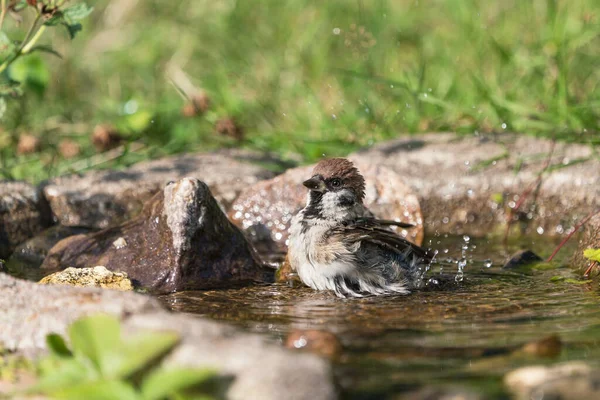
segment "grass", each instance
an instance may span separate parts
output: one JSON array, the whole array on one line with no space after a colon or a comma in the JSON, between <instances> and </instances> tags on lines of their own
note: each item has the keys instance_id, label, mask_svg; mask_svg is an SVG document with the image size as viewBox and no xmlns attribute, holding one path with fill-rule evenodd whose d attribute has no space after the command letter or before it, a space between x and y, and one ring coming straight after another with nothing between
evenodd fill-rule
<instances>
[{"instance_id":1,"label":"grass","mask_svg":"<svg viewBox=\"0 0 600 400\"><path fill-rule=\"evenodd\" d=\"M82 33L72 42L59 32L44 39L55 44L63 59L31 56L21 68L31 80L31 90L20 102L13 102L3 121L4 129L0 136L0 177L34 181L87 168L120 167L144 159L186 151L198 151L234 146L277 152L284 158L308 162L323 156L344 155L358 148L405 133L455 130L464 134L510 131L594 144L600 144L600 7L596 0L557 1L413 0L328 1L294 0L227 1L99 0ZM126 139L142 149L98 161L89 138L95 124L112 123ZM207 113L189 119L180 113L186 101L172 82L189 93L196 87L206 93L212 103ZM215 132L216 121L232 116L245 133L242 142ZM41 138L39 151L25 155L14 155L18 140L25 132ZM81 150L74 160L61 156L60 143L67 139L77 143Z\"/></svg>"}]
</instances>

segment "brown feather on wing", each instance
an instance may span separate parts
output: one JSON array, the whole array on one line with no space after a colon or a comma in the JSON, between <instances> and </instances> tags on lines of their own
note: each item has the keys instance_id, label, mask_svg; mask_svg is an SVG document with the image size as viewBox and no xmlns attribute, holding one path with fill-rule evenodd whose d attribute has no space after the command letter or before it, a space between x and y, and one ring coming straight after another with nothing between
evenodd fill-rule
<instances>
[{"instance_id":1,"label":"brown feather on wing","mask_svg":"<svg viewBox=\"0 0 600 400\"><path fill-rule=\"evenodd\" d=\"M436 253L429 249L425 249L409 241L395 233L385 228L385 224L380 224L378 220L374 219L361 218L345 225L335 230L335 233L340 235L344 241L354 243L361 241L369 242L399 254L405 253L409 248L415 256L420 258L425 262L431 262Z\"/></svg>"}]
</instances>

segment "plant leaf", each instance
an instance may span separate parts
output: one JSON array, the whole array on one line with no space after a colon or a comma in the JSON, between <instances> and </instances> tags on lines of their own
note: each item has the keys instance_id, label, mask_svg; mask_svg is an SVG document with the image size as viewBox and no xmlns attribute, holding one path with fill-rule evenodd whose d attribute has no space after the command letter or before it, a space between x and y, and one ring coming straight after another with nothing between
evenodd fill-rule
<instances>
[{"instance_id":1,"label":"plant leaf","mask_svg":"<svg viewBox=\"0 0 600 400\"><path fill-rule=\"evenodd\" d=\"M217 376L215 371L208 369L176 368L170 368L168 369L160 369L152 373L142 382L141 389L144 400L157 400L166 398L175 393L183 390L198 386Z\"/></svg>"},{"instance_id":2,"label":"plant leaf","mask_svg":"<svg viewBox=\"0 0 600 400\"><path fill-rule=\"evenodd\" d=\"M52 354L59 357L72 357L72 352L68 348L63 337L57 334L52 333L47 335L46 340L47 345Z\"/></svg>"},{"instance_id":3,"label":"plant leaf","mask_svg":"<svg viewBox=\"0 0 600 400\"><path fill-rule=\"evenodd\" d=\"M62 59L62 55L51 47L46 45L38 45L33 47L30 51L30 53L32 53L36 51L48 53L52 54Z\"/></svg>"},{"instance_id":4,"label":"plant leaf","mask_svg":"<svg viewBox=\"0 0 600 400\"><path fill-rule=\"evenodd\" d=\"M82 2L67 8L62 11L64 18L66 22L71 24L75 22L79 21L85 18L90 15L93 10L93 7L89 7L84 3Z\"/></svg>"},{"instance_id":5,"label":"plant leaf","mask_svg":"<svg viewBox=\"0 0 600 400\"><path fill-rule=\"evenodd\" d=\"M585 250L584 251L584 257L585 257L591 261L593 261L600 262L600 249L597 249L589 248Z\"/></svg>"},{"instance_id":6,"label":"plant leaf","mask_svg":"<svg viewBox=\"0 0 600 400\"><path fill-rule=\"evenodd\" d=\"M139 400L140 396L131 385L125 382L116 380L99 380L97 381L72 385L72 386L50 393L52 398L70 400L79 400L83 399L90 400Z\"/></svg>"},{"instance_id":7,"label":"plant leaf","mask_svg":"<svg viewBox=\"0 0 600 400\"><path fill-rule=\"evenodd\" d=\"M72 350L76 357L88 358L93 364L102 376L106 377L110 372L109 365L113 363L108 361L113 358L112 353L119 352L120 336L120 327L119 322L115 317L106 315L95 315L97 316L86 317L76 321L69 327L69 336L71 340Z\"/></svg>"},{"instance_id":8,"label":"plant leaf","mask_svg":"<svg viewBox=\"0 0 600 400\"><path fill-rule=\"evenodd\" d=\"M147 332L138 334L122 343L120 347L120 351L112 353L110 358L106 360L107 364L105 369L107 376L113 378L122 378L127 377L142 369L165 354L174 347L179 340L179 335L171 332Z\"/></svg>"},{"instance_id":9,"label":"plant leaf","mask_svg":"<svg viewBox=\"0 0 600 400\"><path fill-rule=\"evenodd\" d=\"M61 389L92 380L95 374L90 368L83 365L75 359L57 359L49 356L40 363L40 371L42 375L40 379L31 387L26 391L29 393L50 393Z\"/></svg>"}]
</instances>

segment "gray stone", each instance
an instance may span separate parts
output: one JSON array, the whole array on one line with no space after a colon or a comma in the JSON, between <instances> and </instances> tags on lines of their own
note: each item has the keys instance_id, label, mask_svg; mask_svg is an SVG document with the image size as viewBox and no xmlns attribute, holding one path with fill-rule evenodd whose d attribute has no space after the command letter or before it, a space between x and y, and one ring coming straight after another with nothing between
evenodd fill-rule
<instances>
[{"instance_id":1,"label":"gray stone","mask_svg":"<svg viewBox=\"0 0 600 400\"><path fill-rule=\"evenodd\" d=\"M485 235L505 225L508 207L514 206L526 189L531 186L531 193L515 217L521 220L518 225L526 232L541 233L548 235L560 235L572 229L578 219L600 205L600 161L595 157L591 146L557 142L551 157L551 168L543 175L539 185L535 185L538 176L543 170L552 146L552 141L519 134L505 134L486 136L464 136L449 133L417 135L406 137L380 144L353 154L351 159L388 166L398 172L419 196L427 233Z\"/></svg>"},{"instance_id":2,"label":"gray stone","mask_svg":"<svg viewBox=\"0 0 600 400\"><path fill-rule=\"evenodd\" d=\"M74 175L54 179L45 185L44 193L49 202L53 212L61 224L68 226L83 226L97 228L113 226L136 214L141 210L143 203L164 187L168 182L189 176L205 181L223 207L227 207L244 188L260 180L272 177L274 173L258 165L261 162L273 161L273 158L265 158L253 153L238 151L220 151L220 152L200 154L187 154L151 161L139 163L128 169L121 171L94 171L80 176Z\"/></svg>"},{"instance_id":3,"label":"gray stone","mask_svg":"<svg viewBox=\"0 0 600 400\"><path fill-rule=\"evenodd\" d=\"M40 232L44 229L52 224L52 216L48 205L38 189L31 185L24 182L0 182L0 258L7 258L18 245Z\"/></svg>"},{"instance_id":4,"label":"gray stone","mask_svg":"<svg viewBox=\"0 0 600 400\"><path fill-rule=\"evenodd\" d=\"M149 311L157 311L162 309L158 302L152 298L128 292L121 292L91 288L76 288L68 286L41 285L28 281L20 280L1 273L0 275L0 344L9 350L18 351L30 354L38 353L46 347L45 338L48 333L54 332L64 334L68 325L79 317L96 313L106 313L116 315L122 318L132 314L139 314Z\"/></svg>"},{"instance_id":5,"label":"gray stone","mask_svg":"<svg viewBox=\"0 0 600 400\"><path fill-rule=\"evenodd\" d=\"M235 378L227 394L229 399L288 399L292 400L333 399L336 395L331 379L330 365L322 359L314 355L297 353L286 349L268 344L258 335L240 334L234 328L217 323L181 315L166 315L162 312L151 315L132 316L126 323L126 328L163 330L167 327L180 333L183 339L182 343L166 360L167 365L182 365L194 367L212 366L226 374L233 374Z\"/></svg>"},{"instance_id":6,"label":"gray stone","mask_svg":"<svg viewBox=\"0 0 600 400\"><path fill-rule=\"evenodd\" d=\"M514 395L517 400L542 399L560 399L564 400L595 399L600 398L600 370L594 368L583 362L573 361L550 366L530 366L517 369L508 373L504 378L504 382L507 387Z\"/></svg>"},{"instance_id":7,"label":"gray stone","mask_svg":"<svg viewBox=\"0 0 600 400\"><path fill-rule=\"evenodd\" d=\"M233 375L234 379L228 390L227 399L259 399L326 400L336 398L329 362L314 355L296 353L270 343L259 335L243 333L231 326L197 317L166 312L153 298L130 292L121 292L91 288L78 288L67 286L46 286L16 279L0 273L0 342L5 348L32 356L42 354L45 349L45 336L52 332L64 334L69 323L82 316L98 313L106 313L118 316L122 321L124 334L132 334L144 330L176 331L181 335L181 342L167 357L164 362L169 365L205 367L215 368L223 375Z\"/></svg>"}]
</instances>

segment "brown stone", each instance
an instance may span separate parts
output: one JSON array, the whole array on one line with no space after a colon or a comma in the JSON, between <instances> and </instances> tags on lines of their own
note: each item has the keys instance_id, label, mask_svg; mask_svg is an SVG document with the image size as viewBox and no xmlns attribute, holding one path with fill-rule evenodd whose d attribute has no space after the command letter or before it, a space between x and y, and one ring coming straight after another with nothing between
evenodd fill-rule
<instances>
[{"instance_id":1,"label":"brown stone","mask_svg":"<svg viewBox=\"0 0 600 400\"><path fill-rule=\"evenodd\" d=\"M262 154L239 151L221 151L209 154L187 154L151 161L139 163L126 170L120 171L95 171L82 175L74 175L58 178L51 181L44 187L44 193L50 204L53 212L60 223L67 226L83 226L95 228L104 228L115 225L139 213L143 204L164 187L167 182L189 176L200 179L207 183L216 198L222 206L227 207L244 188L261 180L271 177L275 174L255 164L264 161L277 161Z\"/></svg>"},{"instance_id":2,"label":"brown stone","mask_svg":"<svg viewBox=\"0 0 600 400\"><path fill-rule=\"evenodd\" d=\"M139 216L121 225L90 234L72 236L57 243L50 251L41 268L49 272L68 267L84 268L102 265L112 272L125 272L136 284L160 293L182 290L203 289L245 284L255 281L269 280L269 273L262 268L241 231L228 220L204 183L194 178L183 178L177 182L169 184L148 202Z\"/></svg>"},{"instance_id":3,"label":"brown stone","mask_svg":"<svg viewBox=\"0 0 600 400\"><path fill-rule=\"evenodd\" d=\"M52 220L51 213L47 203L38 188L24 182L0 182L0 258L8 258L13 251L17 246L40 232L52 224Z\"/></svg>"},{"instance_id":4,"label":"brown stone","mask_svg":"<svg viewBox=\"0 0 600 400\"><path fill-rule=\"evenodd\" d=\"M233 204L229 213L230 219L244 230L251 241L261 254L285 253L287 248L288 229L292 218L306 203L307 190L301 183L311 176L313 166L306 166L292 169L270 180L260 182L243 191ZM422 215L416 194L404 183L402 177L388 168L372 163L367 163L360 161L355 164L366 180L366 191L365 204L377 218L395 220L415 224L414 228L396 230L403 236L414 243L421 244L423 237Z\"/></svg>"},{"instance_id":5,"label":"brown stone","mask_svg":"<svg viewBox=\"0 0 600 400\"><path fill-rule=\"evenodd\" d=\"M304 350L323 356L330 358L334 358L339 357L343 349L342 345L338 338L331 332L320 330L304 330L298 329L290 332L286 338L285 347L297 350Z\"/></svg>"}]
</instances>

